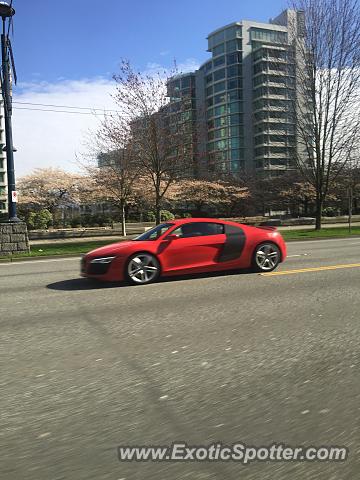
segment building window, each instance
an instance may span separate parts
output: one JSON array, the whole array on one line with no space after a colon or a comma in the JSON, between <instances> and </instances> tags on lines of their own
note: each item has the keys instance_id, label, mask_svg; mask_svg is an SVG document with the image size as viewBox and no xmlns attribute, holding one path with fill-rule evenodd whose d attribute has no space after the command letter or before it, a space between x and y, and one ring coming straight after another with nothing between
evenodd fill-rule
<instances>
[{"instance_id":1,"label":"building window","mask_svg":"<svg viewBox=\"0 0 360 480\"><path fill-rule=\"evenodd\" d=\"M264 29L256 28L251 28L251 31L250 36L251 40L260 40L265 42L278 43L285 43L287 40L287 33L278 31Z\"/></svg>"},{"instance_id":2,"label":"building window","mask_svg":"<svg viewBox=\"0 0 360 480\"><path fill-rule=\"evenodd\" d=\"M222 56L220 57L219 57L213 61L213 65L215 69L216 68L225 64L225 58L226 57Z\"/></svg>"},{"instance_id":3,"label":"building window","mask_svg":"<svg viewBox=\"0 0 360 480\"><path fill-rule=\"evenodd\" d=\"M235 137L230 139L230 144L231 148L236 148L243 147L243 138L237 137Z\"/></svg>"},{"instance_id":4,"label":"building window","mask_svg":"<svg viewBox=\"0 0 360 480\"><path fill-rule=\"evenodd\" d=\"M242 103L240 102L234 102L229 104L229 113L237 113L242 112Z\"/></svg>"},{"instance_id":5,"label":"building window","mask_svg":"<svg viewBox=\"0 0 360 480\"><path fill-rule=\"evenodd\" d=\"M215 71L213 75L214 79L215 82L224 78L225 78L225 70L224 68L222 69Z\"/></svg>"},{"instance_id":6,"label":"building window","mask_svg":"<svg viewBox=\"0 0 360 480\"><path fill-rule=\"evenodd\" d=\"M242 74L242 67L238 65L233 65L228 67L227 68L227 75L228 79L230 77L241 76Z\"/></svg>"},{"instance_id":7,"label":"building window","mask_svg":"<svg viewBox=\"0 0 360 480\"><path fill-rule=\"evenodd\" d=\"M0 210L6 210L6 203L1 201L0 204Z\"/></svg>"},{"instance_id":8,"label":"building window","mask_svg":"<svg viewBox=\"0 0 360 480\"><path fill-rule=\"evenodd\" d=\"M229 40L237 37L241 37L242 35L242 27L237 25L229 27L225 31L225 36L226 40Z\"/></svg>"},{"instance_id":9,"label":"building window","mask_svg":"<svg viewBox=\"0 0 360 480\"><path fill-rule=\"evenodd\" d=\"M213 88L214 93L217 93L221 91L225 90L225 82L223 81L218 83L217 82L214 86L214 90Z\"/></svg>"},{"instance_id":10,"label":"building window","mask_svg":"<svg viewBox=\"0 0 360 480\"><path fill-rule=\"evenodd\" d=\"M205 65L204 69L206 73L210 71L212 68L212 61L210 61L206 64Z\"/></svg>"},{"instance_id":11,"label":"building window","mask_svg":"<svg viewBox=\"0 0 360 480\"><path fill-rule=\"evenodd\" d=\"M238 52L234 52L236 53L228 54L227 57L227 65L233 65L231 64L241 63L242 61L242 54Z\"/></svg>"},{"instance_id":12,"label":"building window","mask_svg":"<svg viewBox=\"0 0 360 480\"><path fill-rule=\"evenodd\" d=\"M225 44L223 43L219 45L218 45L212 49L212 51L213 57L223 54L225 51Z\"/></svg>"},{"instance_id":13,"label":"building window","mask_svg":"<svg viewBox=\"0 0 360 480\"><path fill-rule=\"evenodd\" d=\"M215 130L214 138L226 138L228 135L228 129L226 128L220 128L222 129Z\"/></svg>"},{"instance_id":14,"label":"building window","mask_svg":"<svg viewBox=\"0 0 360 480\"><path fill-rule=\"evenodd\" d=\"M216 128L226 126L228 124L227 119L227 117L223 116L225 117L221 117L215 118L214 123L214 127Z\"/></svg>"},{"instance_id":15,"label":"building window","mask_svg":"<svg viewBox=\"0 0 360 480\"><path fill-rule=\"evenodd\" d=\"M209 96L213 94L213 88L214 87L210 86L206 88L206 96Z\"/></svg>"},{"instance_id":16,"label":"building window","mask_svg":"<svg viewBox=\"0 0 360 480\"><path fill-rule=\"evenodd\" d=\"M216 116L220 116L226 114L227 112L227 110L226 105L220 105L222 106L215 107L214 111L214 115Z\"/></svg>"},{"instance_id":17,"label":"building window","mask_svg":"<svg viewBox=\"0 0 360 480\"><path fill-rule=\"evenodd\" d=\"M213 97L210 97L209 99L208 97L206 101L207 107L211 107L213 104Z\"/></svg>"},{"instance_id":18,"label":"building window","mask_svg":"<svg viewBox=\"0 0 360 480\"><path fill-rule=\"evenodd\" d=\"M243 128L239 126L232 126L230 129L230 135L233 137L243 135Z\"/></svg>"},{"instance_id":19,"label":"building window","mask_svg":"<svg viewBox=\"0 0 360 480\"><path fill-rule=\"evenodd\" d=\"M0 187L0 195L3 196L6 194L6 190L5 187L1 186Z\"/></svg>"},{"instance_id":20,"label":"building window","mask_svg":"<svg viewBox=\"0 0 360 480\"><path fill-rule=\"evenodd\" d=\"M255 137L255 145L260 145L264 143L268 143L266 142L267 136L261 135L259 135Z\"/></svg>"},{"instance_id":21,"label":"building window","mask_svg":"<svg viewBox=\"0 0 360 480\"><path fill-rule=\"evenodd\" d=\"M226 94L225 92L220 94L219 94L214 97L214 104L223 103L226 101Z\"/></svg>"},{"instance_id":22,"label":"building window","mask_svg":"<svg viewBox=\"0 0 360 480\"><path fill-rule=\"evenodd\" d=\"M254 86L261 85L259 84L267 83L267 79L266 75L260 75L254 78Z\"/></svg>"},{"instance_id":23,"label":"building window","mask_svg":"<svg viewBox=\"0 0 360 480\"><path fill-rule=\"evenodd\" d=\"M0 183L4 183L4 179L5 177L4 173L0 173Z\"/></svg>"},{"instance_id":24,"label":"building window","mask_svg":"<svg viewBox=\"0 0 360 480\"><path fill-rule=\"evenodd\" d=\"M210 74L205 77L206 83L208 83L212 82L212 74Z\"/></svg>"},{"instance_id":25,"label":"building window","mask_svg":"<svg viewBox=\"0 0 360 480\"><path fill-rule=\"evenodd\" d=\"M244 155L244 153L242 149L232 149L230 155L231 160L234 160L243 159Z\"/></svg>"},{"instance_id":26,"label":"building window","mask_svg":"<svg viewBox=\"0 0 360 480\"><path fill-rule=\"evenodd\" d=\"M221 31L216 33L209 37L209 49L211 49L215 47L217 45L224 42L225 36L225 31L223 30Z\"/></svg>"},{"instance_id":27,"label":"building window","mask_svg":"<svg viewBox=\"0 0 360 480\"><path fill-rule=\"evenodd\" d=\"M243 115L238 114L234 114L229 116L229 121L230 125L235 125L242 124L243 122Z\"/></svg>"},{"instance_id":28,"label":"building window","mask_svg":"<svg viewBox=\"0 0 360 480\"><path fill-rule=\"evenodd\" d=\"M234 78L227 81L227 89L230 90L236 89L238 88L242 88L242 79L238 78Z\"/></svg>"},{"instance_id":29,"label":"building window","mask_svg":"<svg viewBox=\"0 0 360 480\"><path fill-rule=\"evenodd\" d=\"M221 128L221 129L210 131L208 135L209 140L219 139L226 138L228 135L228 129L226 128Z\"/></svg>"},{"instance_id":30,"label":"building window","mask_svg":"<svg viewBox=\"0 0 360 480\"><path fill-rule=\"evenodd\" d=\"M228 141L226 140L218 140L213 143L213 150L224 150L228 148Z\"/></svg>"},{"instance_id":31,"label":"building window","mask_svg":"<svg viewBox=\"0 0 360 480\"><path fill-rule=\"evenodd\" d=\"M270 142L275 143L286 143L286 137L282 135L270 135L269 138Z\"/></svg>"},{"instance_id":32,"label":"building window","mask_svg":"<svg viewBox=\"0 0 360 480\"><path fill-rule=\"evenodd\" d=\"M241 100L243 95L242 94L242 90L235 90L228 92L228 101L239 100Z\"/></svg>"},{"instance_id":33,"label":"building window","mask_svg":"<svg viewBox=\"0 0 360 480\"><path fill-rule=\"evenodd\" d=\"M181 80L181 87L182 89L187 88L189 88L191 83L191 80L189 76L187 77L183 77Z\"/></svg>"},{"instance_id":34,"label":"building window","mask_svg":"<svg viewBox=\"0 0 360 480\"><path fill-rule=\"evenodd\" d=\"M240 39L235 39L227 42L226 43L226 49L227 53L230 53L238 50L242 50L242 40Z\"/></svg>"}]
</instances>

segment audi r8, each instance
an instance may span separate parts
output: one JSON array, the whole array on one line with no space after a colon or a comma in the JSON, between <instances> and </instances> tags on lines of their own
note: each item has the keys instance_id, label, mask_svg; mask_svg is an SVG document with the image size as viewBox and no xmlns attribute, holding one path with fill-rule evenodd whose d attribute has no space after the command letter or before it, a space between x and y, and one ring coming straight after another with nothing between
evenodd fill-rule
<instances>
[{"instance_id":1,"label":"audi r8","mask_svg":"<svg viewBox=\"0 0 360 480\"><path fill-rule=\"evenodd\" d=\"M155 226L134 239L111 244L94 250L83 256L81 263L81 276L108 281L120 281L124 280L134 284L147 284L155 281L161 276L168 276L238 269L250 269L257 272L270 272L286 259L286 245L280 233L273 227L256 227L223 220L204 218L191 218L171 221Z\"/></svg>"}]
</instances>

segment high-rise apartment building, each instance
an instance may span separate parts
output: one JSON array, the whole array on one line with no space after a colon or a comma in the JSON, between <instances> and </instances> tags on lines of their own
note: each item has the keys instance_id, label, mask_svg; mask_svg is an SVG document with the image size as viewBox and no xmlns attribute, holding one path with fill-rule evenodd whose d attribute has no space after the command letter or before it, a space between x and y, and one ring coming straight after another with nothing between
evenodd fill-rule
<instances>
[{"instance_id":1,"label":"high-rise apartment building","mask_svg":"<svg viewBox=\"0 0 360 480\"><path fill-rule=\"evenodd\" d=\"M3 149L5 145L4 115L3 106L3 101L0 95L0 213L7 213L7 173L6 154Z\"/></svg>"},{"instance_id":2,"label":"high-rise apartment building","mask_svg":"<svg viewBox=\"0 0 360 480\"><path fill-rule=\"evenodd\" d=\"M176 76L171 81L171 102L176 102L177 98L190 98L192 107L191 120L195 130L193 136L197 162L197 170L205 172L211 170L223 173L239 174L243 171L276 174L294 168L295 164L294 158L296 150L296 72L297 66L295 61L293 36L302 33L297 24L302 25L302 12L287 10L267 24L250 21L238 21L220 28L208 35L208 50L212 56L195 72Z\"/></svg>"}]
</instances>

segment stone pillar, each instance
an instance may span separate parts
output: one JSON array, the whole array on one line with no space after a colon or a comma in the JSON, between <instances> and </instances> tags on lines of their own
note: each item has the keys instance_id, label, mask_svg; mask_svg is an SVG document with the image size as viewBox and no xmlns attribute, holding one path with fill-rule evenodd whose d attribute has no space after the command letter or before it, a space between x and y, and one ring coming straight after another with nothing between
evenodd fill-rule
<instances>
[{"instance_id":1,"label":"stone pillar","mask_svg":"<svg viewBox=\"0 0 360 480\"><path fill-rule=\"evenodd\" d=\"M26 223L22 222L17 223L0 223L0 256L5 256L14 254L19 253L27 253L30 251L28 235Z\"/></svg>"}]
</instances>

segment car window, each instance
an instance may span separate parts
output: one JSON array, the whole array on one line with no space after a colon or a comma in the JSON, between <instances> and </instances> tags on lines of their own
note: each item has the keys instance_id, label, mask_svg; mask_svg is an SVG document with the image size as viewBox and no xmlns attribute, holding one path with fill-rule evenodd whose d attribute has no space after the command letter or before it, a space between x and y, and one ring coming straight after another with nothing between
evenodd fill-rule
<instances>
[{"instance_id":1,"label":"car window","mask_svg":"<svg viewBox=\"0 0 360 480\"><path fill-rule=\"evenodd\" d=\"M224 233L224 225L222 224L206 222L195 222L193 223L187 223L179 227L172 232L172 234L184 238L199 236L204 236L215 235Z\"/></svg>"},{"instance_id":2,"label":"car window","mask_svg":"<svg viewBox=\"0 0 360 480\"><path fill-rule=\"evenodd\" d=\"M152 228L134 239L136 241L156 240L157 239L165 233L168 229L174 225L170 223L165 223L167 224L162 224L155 226L157 227Z\"/></svg>"}]
</instances>

